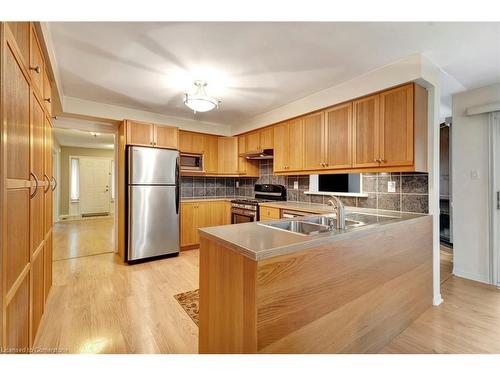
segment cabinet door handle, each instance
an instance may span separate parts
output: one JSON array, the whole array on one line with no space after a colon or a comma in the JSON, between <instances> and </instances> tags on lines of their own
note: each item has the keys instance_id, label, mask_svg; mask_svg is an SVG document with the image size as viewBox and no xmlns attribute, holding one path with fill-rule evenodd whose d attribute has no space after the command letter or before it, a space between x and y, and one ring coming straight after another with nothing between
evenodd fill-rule
<instances>
[{"instance_id":1,"label":"cabinet door handle","mask_svg":"<svg viewBox=\"0 0 500 375\"><path fill-rule=\"evenodd\" d=\"M39 181L36 175L32 172L30 172L30 175L34 178L35 182L35 188L34 192L30 194L30 198L32 199L37 195L39 186Z\"/></svg>"},{"instance_id":2,"label":"cabinet door handle","mask_svg":"<svg viewBox=\"0 0 500 375\"><path fill-rule=\"evenodd\" d=\"M47 193L51 187L51 183L49 178L44 172L44 179L46 179L48 184L46 189L44 189L44 193Z\"/></svg>"},{"instance_id":3,"label":"cabinet door handle","mask_svg":"<svg viewBox=\"0 0 500 375\"><path fill-rule=\"evenodd\" d=\"M41 70L40 66L30 66L30 70L35 71L38 75L41 71Z\"/></svg>"},{"instance_id":4,"label":"cabinet door handle","mask_svg":"<svg viewBox=\"0 0 500 375\"><path fill-rule=\"evenodd\" d=\"M52 191L54 191L56 189L57 185L57 180L53 177L52 176L53 188L52 186Z\"/></svg>"}]
</instances>

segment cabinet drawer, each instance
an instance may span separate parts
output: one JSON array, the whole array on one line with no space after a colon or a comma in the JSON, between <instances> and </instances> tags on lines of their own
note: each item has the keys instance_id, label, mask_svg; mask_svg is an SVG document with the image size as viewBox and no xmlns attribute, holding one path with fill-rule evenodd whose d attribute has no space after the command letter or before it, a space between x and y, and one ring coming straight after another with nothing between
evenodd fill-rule
<instances>
[{"instance_id":1,"label":"cabinet drawer","mask_svg":"<svg viewBox=\"0 0 500 375\"><path fill-rule=\"evenodd\" d=\"M260 207L259 212L260 217L260 221L280 219L281 215L280 214L280 210L279 208L265 207Z\"/></svg>"}]
</instances>

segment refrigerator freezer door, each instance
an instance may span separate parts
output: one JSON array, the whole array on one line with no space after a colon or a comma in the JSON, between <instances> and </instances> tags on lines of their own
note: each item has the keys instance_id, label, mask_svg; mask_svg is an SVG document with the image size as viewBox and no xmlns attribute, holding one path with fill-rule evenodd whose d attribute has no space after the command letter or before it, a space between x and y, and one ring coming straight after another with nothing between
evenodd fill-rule
<instances>
[{"instance_id":1,"label":"refrigerator freezer door","mask_svg":"<svg viewBox=\"0 0 500 375\"><path fill-rule=\"evenodd\" d=\"M129 180L129 184L138 185L171 185L176 183L176 169L179 155L178 151L135 146L128 149Z\"/></svg>"},{"instance_id":2,"label":"refrigerator freezer door","mask_svg":"<svg viewBox=\"0 0 500 375\"><path fill-rule=\"evenodd\" d=\"M176 186L129 186L129 220L128 261L168 254L179 253L179 215L176 209Z\"/></svg>"}]
</instances>

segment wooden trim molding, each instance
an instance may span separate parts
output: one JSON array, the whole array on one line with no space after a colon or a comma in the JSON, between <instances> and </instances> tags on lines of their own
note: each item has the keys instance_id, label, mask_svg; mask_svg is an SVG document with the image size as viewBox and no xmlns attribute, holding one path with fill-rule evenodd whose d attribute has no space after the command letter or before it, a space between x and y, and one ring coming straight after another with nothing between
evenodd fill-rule
<instances>
[{"instance_id":1,"label":"wooden trim molding","mask_svg":"<svg viewBox=\"0 0 500 375\"><path fill-rule=\"evenodd\" d=\"M18 289L23 282L25 278L29 274L30 270L30 263L28 263L24 268L10 289L6 294L5 301L6 299L6 301L5 305L8 306L12 299L15 295Z\"/></svg>"}]
</instances>

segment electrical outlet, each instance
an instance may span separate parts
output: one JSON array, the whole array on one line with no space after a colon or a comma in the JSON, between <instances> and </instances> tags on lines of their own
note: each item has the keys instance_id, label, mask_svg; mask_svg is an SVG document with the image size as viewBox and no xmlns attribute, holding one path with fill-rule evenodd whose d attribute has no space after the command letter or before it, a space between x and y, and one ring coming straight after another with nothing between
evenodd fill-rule
<instances>
[{"instance_id":1,"label":"electrical outlet","mask_svg":"<svg viewBox=\"0 0 500 375\"><path fill-rule=\"evenodd\" d=\"M236 188L239 188L239 182L237 179L235 183Z\"/></svg>"},{"instance_id":2,"label":"electrical outlet","mask_svg":"<svg viewBox=\"0 0 500 375\"><path fill-rule=\"evenodd\" d=\"M294 181L294 182L293 186L294 190L298 190L299 186L299 182L298 181Z\"/></svg>"},{"instance_id":3,"label":"electrical outlet","mask_svg":"<svg viewBox=\"0 0 500 375\"><path fill-rule=\"evenodd\" d=\"M397 192L396 191L396 182L394 181L388 181L388 192L393 193Z\"/></svg>"}]
</instances>

